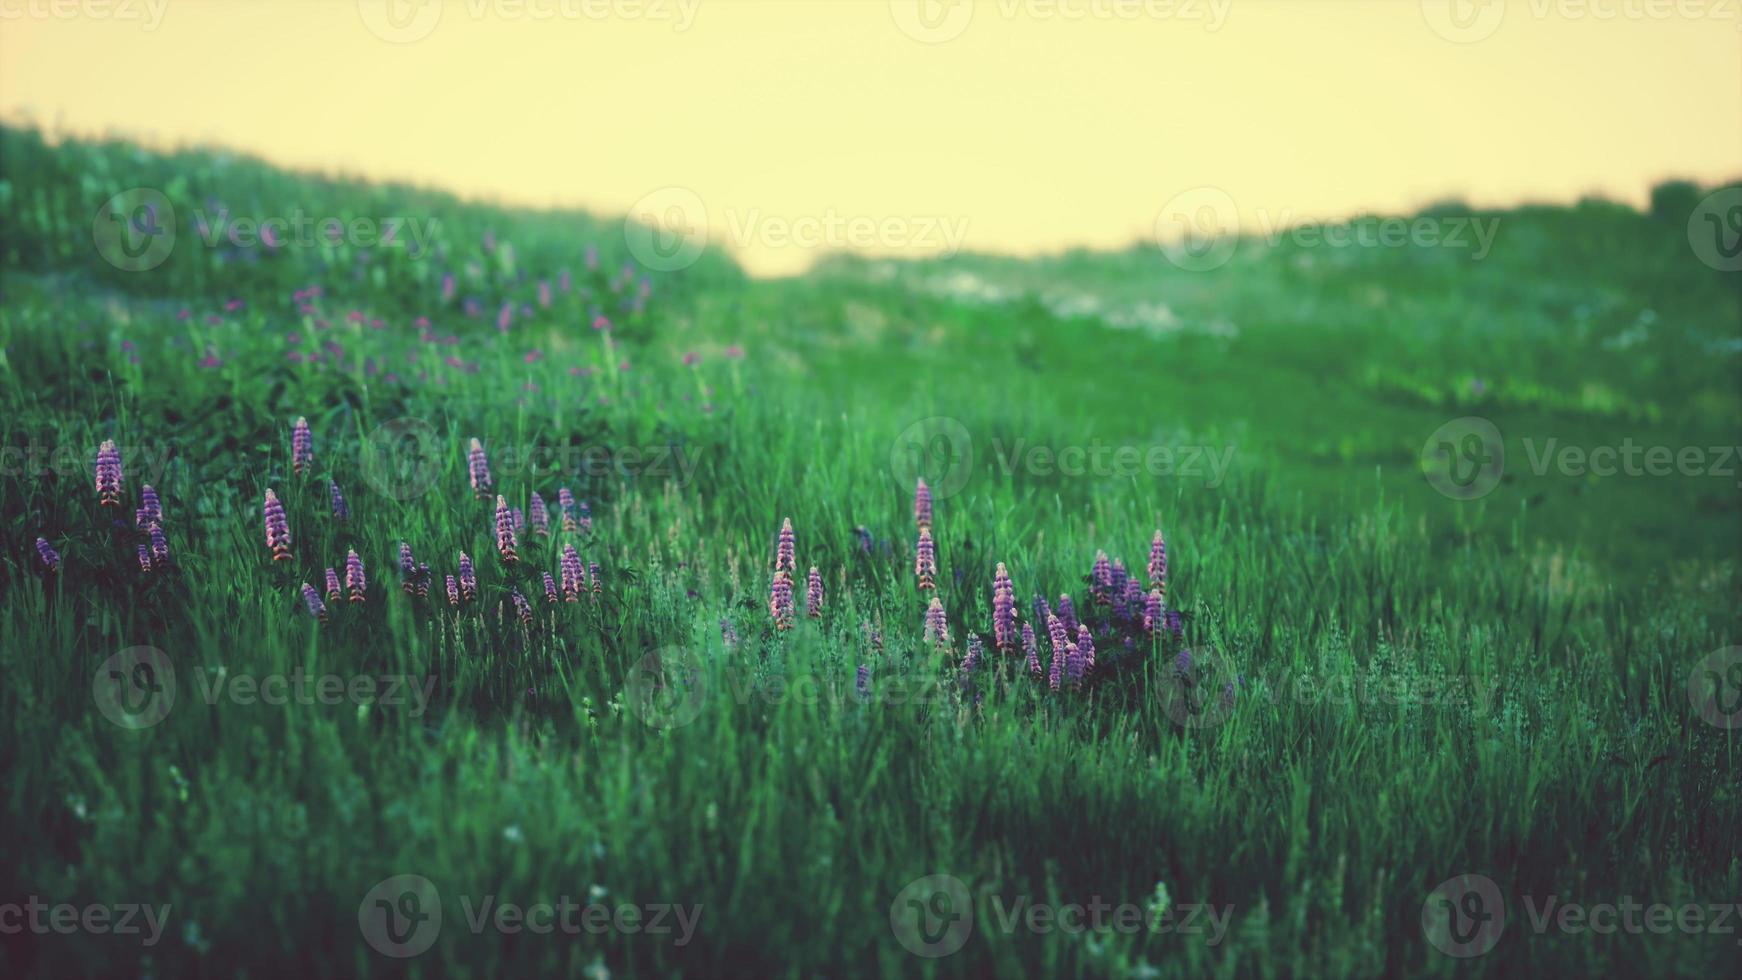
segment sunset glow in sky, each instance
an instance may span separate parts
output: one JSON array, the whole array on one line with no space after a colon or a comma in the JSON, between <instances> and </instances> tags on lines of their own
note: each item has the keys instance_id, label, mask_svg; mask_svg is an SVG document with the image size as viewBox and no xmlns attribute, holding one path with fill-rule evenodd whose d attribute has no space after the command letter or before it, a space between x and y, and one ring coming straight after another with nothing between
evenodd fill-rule
<instances>
[{"instance_id":1,"label":"sunset glow in sky","mask_svg":"<svg viewBox=\"0 0 1742 980\"><path fill-rule=\"evenodd\" d=\"M690 218L758 275L797 273L831 246L910 255L956 249L1025 254L1078 246L1114 248L1151 235L1171 199L1208 185L1236 202L1242 222L1284 223L1366 210L1397 211L1456 196L1484 205L1600 194L1640 203L1653 182L1677 175L1711 182L1742 175L1742 17L1737 4L1691 0L1521 0L1503 5L1462 0L988 0L981 4L869 0L428 0L0 0L0 113L66 133L120 132L160 145L215 142L294 167L411 181L509 203L578 205L605 213L700 207Z\"/></svg>"}]
</instances>

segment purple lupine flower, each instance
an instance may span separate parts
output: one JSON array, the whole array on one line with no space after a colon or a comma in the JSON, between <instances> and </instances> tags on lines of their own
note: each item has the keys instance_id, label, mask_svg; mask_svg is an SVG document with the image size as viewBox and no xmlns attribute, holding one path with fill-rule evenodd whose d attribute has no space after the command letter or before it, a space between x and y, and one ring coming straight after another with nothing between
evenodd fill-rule
<instances>
[{"instance_id":1,"label":"purple lupine flower","mask_svg":"<svg viewBox=\"0 0 1742 980\"><path fill-rule=\"evenodd\" d=\"M557 561L557 570L563 574L563 599L572 602L580 602L580 590L582 590L582 569L580 569L580 554L575 553L575 545L563 545L563 557Z\"/></svg>"},{"instance_id":2,"label":"purple lupine flower","mask_svg":"<svg viewBox=\"0 0 1742 980\"><path fill-rule=\"evenodd\" d=\"M1065 627L1068 633L1074 634L1080 624L1075 612L1073 604L1068 594L1061 594L1058 603L1057 614L1061 622Z\"/></svg>"},{"instance_id":3,"label":"purple lupine flower","mask_svg":"<svg viewBox=\"0 0 1742 980\"><path fill-rule=\"evenodd\" d=\"M366 580L363 561L353 548L347 552L345 579L349 600L354 603L366 601Z\"/></svg>"},{"instance_id":4,"label":"purple lupine flower","mask_svg":"<svg viewBox=\"0 0 1742 980\"><path fill-rule=\"evenodd\" d=\"M506 563L512 564L518 562L517 542L513 516L503 496L498 495L496 499L495 534L497 546L502 559Z\"/></svg>"},{"instance_id":5,"label":"purple lupine flower","mask_svg":"<svg viewBox=\"0 0 1742 980\"><path fill-rule=\"evenodd\" d=\"M511 598L518 617L523 624L530 625L533 620L533 613L530 603L517 587L511 590Z\"/></svg>"},{"instance_id":6,"label":"purple lupine flower","mask_svg":"<svg viewBox=\"0 0 1742 980\"><path fill-rule=\"evenodd\" d=\"M1083 659L1077 643L1067 643L1065 658L1065 669L1066 679L1074 686L1081 678L1083 674Z\"/></svg>"},{"instance_id":7,"label":"purple lupine flower","mask_svg":"<svg viewBox=\"0 0 1742 980\"><path fill-rule=\"evenodd\" d=\"M476 575L472 560L463 550L459 555L458 569L459 573L459 582L462 598L467 601L476 600L478 589Z\"/></svg>"},{"instance_id":8,"label":"purple lupine flower","mask_svg":"<svg viewBox=\"0 0 1742 980\"><path fill-rule=\"evenodd\" d=\"M332 602L341 601L344 597L340 578L335 568L327 567L325 573L326 600Z\"/></svg>"},{"instance_id":9,"label":"purple lupine flower","mask_svg":"<svg viewBox=\"0 0 1742 980\"><path fill-rule=\"evenodd\" d=\"M558 494L558 505L561 516L563 531L568 532L575 532L578 528L576 517L576 502L570 490L566 487L560 487Z\"/></svg>"},{"instance_id":10,"label":"purple lupine flower","mask_svg":"<svg viewBox=\"0 0 1742 980\"><path fill-rule=\"evenodd\" d=\"M1114 559L1111 563L1108 592L1111 603L1119 617L1123 618L1124 614L1123 609L1129 575L1121 559Z\"/></svg>"},{"instance_id":11,"label":"purple lupine flower","mask_svg":"<svg viewBox=\"0 0 1742 980\"><path fill-rule=\"evenodd\" d=\"M160 523L153 521L148 528L150 554L154 562L159 568L169 564L169 551L165 534Z\"/></svg>"},{"instance_id":12,"label":"purple lupine flower","mask_svg":"<svg viewBox=\"0 0 1742 980\"><path fill-rule=\"evenodd\" d=\"M859 664L856 670L855 685L855 692L857 697L861 702L868 701L872 695L871 669L869 664Z\"/></svg>"},{"instance_id":13,"label":"purple lupine flower","mask_svg":"<svg viewBox=\"0 0 1742 980\"><path fill-rule=\"evenodd\" d=\"M1001 562L996 565L993 589L993 625L995 646L1000 650L1007 652L1014 649L1017 639L1013 587L1005 564Z\"/></svg>"},{"instance_id":14,"label":"purple lupine flower","mask_svg":"<svg viewBox=\"0 0 1742 980\"><path fill-rule=\"evenodd\" d=\"M46 571L51 572L58 570L61 562L61 557L57 551L51 547L48 541L42 537L38 537L35 542L36 549Z\"/></svg>"},{"instance_id":15,"label":"purple lupine flower","mask_svg":"<svg viewBox=\"0 0 1742 980\"><path fill-rule=\"evenodd\" d=\"M1044 596L1036 594L1033 599L1034 622L1042 624L1046 623L1052 612Z\"/></svg>"},{"instance_id":16,"label":"purple lupine flower","mask_svg":"<svg viewBox=\"0 0 1742 980\"><path fill-rule=\"evenodd\" d=\"M547 571L542 574L542 577L547 603L554 605L560 601L557 584L555 578Z\"/></svg>"},{"instance_id":17,"label":"purple lupine flower","mask_svg":"<svg viewBox=\"0 0 1742 980\"><path fill-rule=\"evenodd\" d=\"M417 565L411 548L408 543L402 542L399 547L399 564L402 580L402 589L408 595L415 594L416 586Z\"/></svg>"},{"instance_id":18,"label":"purple lupine flower","mask_svg":"<svg viewBox=\"0 0 1742 980\"><path fill-rule=\"evenodd\" d=\"M792 588L790 574L784 570L778 570L774 572L771 584L769 607L771 616L778 630L791 629L794 612Z\"/></svg>"},{"instance_id":19,"label":"purple lupine flower","mask_svg":"<svg viewBox=\"0 0 1742 980\"><path fill-rule=\"evenodd\" d=\"M318 621L325 622L327 618L327 609L316 589L308 583L302 583L301 588L301 594L309 615Z\"/></svg>"},{"instance_id":20,"label":"purple lupine flower","mask_svg":"<svg viewBox=\"0 0 1742 980\"><path fill-rule=\"evenodd\" d=\"M917 482L914 504L914 513L918 528L929 528L933 521L933 507L931 491L921 477Z\"/></svg>"},{"instance_id":21,"label":"purple lupine flower","mask_svg":"<svg viewBox=\"0 0 1742 980\"><path fill-rule=\"evenodd\" d=\"M327 485L327 496L332 499L333 507L333 521L347 521L351 519L351 508L345 504L345 495L339 491L339 484L329 479Z\"/></svg>"},{"instance_id":22,"label":"purple lupine flower","mask_svg":"<svg viewBox=\"0 0 1742 980\"><path fill-rule=\"evenodd\" d=\"M1083 667L1085 671L1094 669L1096 662L1096 652L1090 631L1086 625L1079 625L1076 645L1081 657Z\"/></svg>"},{"instance_id":23,"label":"purple lupine flower","mask_svg":"<svg viewBox=\"0 0 1742 980\"><path fill-rule=\"evenodd\" d=\"M916 550L915 573L918 579L918 589L935 591L935 577L937 570L935 554L935 545L929 528L921 527Z\"/></svg>"},{"instance_id":24,"label":"purple lupine flower","mask_svg":"<svg viewBox=\"0 0 1742 980\"><path fill-rule=\"evenodd\" d=\"M120 506L122 498L122 489L123 477L121 456L113 440L103 440L98 450L95 463L95 488L102 506Z\"/></svg>"},{"instance_id":25,"label":"purple lupine flower","mask_svg":"<svg viewBox=\"0 0 1742 980\"><path fill-rule=\"evenodd\" d=\"M416 575L416 594L418 598L428 598L432 576L431 571L427 563L420 563Z\"/></svg>"},{"instance_id":26,"label":"purple lupine flower","mask_svg":"<svg viewBox=\"0 0 1742 980\"><path fill-rule=\"evenodd\" d=\"M560 560L561 582L561 590L566 600L570 602L578 601L583 587L583 568L577 552L573 545L566 545Z\"/></svg>"},{"instance_id":27,"label":"purple lupine flower","mask_svg":"<svg viewBox=\"0 0 1742 980\"><path fill-rule=\"evenodd\" d=\"M541 308L547 308L551 305L552 299L552 288L550 284L547 280L540 280L537 284L537 299Z\"/></svg>"},{"instance_id":28,"label":"purple lupine flower","mask_svg":"<svg viewBox=\"0 0 1742 980\"><path fill-rule=\"evenodd\" d=\"M480 440L474 437L470 440L468 452L468 474L471 487L475 495L480 499L487 499L490 495L493 482L486 453Z\"/></svg>"},{"instance_id":29,"label":"purple lupine flower","mask_svg":"<svg viewBox=\"0 0 1742 980\"><path fill-rule=\"evenodd\" d=\"M504 301L499 311L496 323L498 331L506 333L510 328L512 323L513 313L513 305L511 301Z\"/></svg>"},{"instance_id":30,"label":"purple lupine flower","mask_svg":"<svg viewBox=\"0 0 1742 980\"><path fill-rule=\"evenodd\" d=\"M1051 647L1051 655L1049 677L1049 686L1054 690L1060 689L1063 676L1063 667L1069 652L1068 634L1065 625L1057 615L1048 615L1047 625Z\"/></svg>"},{"instance_id":31,"label":"purple lupine flower","mask_svg":"<svg viewBox=\"0 0 1742 980\"><path fill-rule=\"evenodd\" d=\"M1143 628L1147 633L1154 634L1163 624L1162 594L1159 588L1154 588L1146 595L1143 622Z\"/></svg>"},{"instance_id":32,"label":"purple lupine flower","mask_svg":"<svg viewBox=\"0 0 1742 980\"><path fill-rule=\"evenodd\" d=\"M459 586L455 576L448 574L445 578L446 593L450 606L456 607L460 604L461 598Z\"/></svg>"},{"instance_id":33,"label":"purple lupine flower","mask_svg":"<svg viewBox=\"0 0 1742 980\"><path fill-rule=\"evenodd\" d=\"M930 643L941 652L948 653L950 646L950 641L946 614L940 599L934 596L930 601L924 618L924 641Z\"/></svg>"},{"instance_id":34,"label":"purple lupine flower","mask_svg":"<svg viewBox=\"0 0 1742 980\"><path fill-rule=\"evenodd\" d=\"M734 626L729 619L722 618L720 622L723 646L729 650L737 648L739 644L739 638Z\"/></svg>"},{"instance_id":35,"label":"purple lupine flower","mask_svg":"<svg viewBox=\"0 0 1742 980\"><path fill-rule=\"evenodd\" d=\"M529 501L528 518L531 529L536 535L547 538L550 534L548 509L545 502L539 494L533 493Z\"/></svg>"},{"instance_id":36,"label":"purple lupine flower","mask_svg":"<svg viewBox=\"0 0 1742 980\"><path fill-rule=\"evenodd\" d=\"M778 535L775 571L784 571L796 573L795 552L795 535L790 518L785 518Z\"/></svg>"},{"instance_id":37,"label":"purple lupine flower","mask_svg":"<svg viewBox=\"0 0 1742 980\"><path fill-rule=\"evenodd\" d=\"M1145 599L1143 590L1135 577L1127 576L1125 583L1122 603L1122 615L1128 618L1136 618L1143 607Z\"/></svg>"},{"instance_id":38,"label":"purple lupine flower","mask_svg":"<svg viewBox=\"0 0 1742 980\"><path fill-rule=\"evenodd\" d=\"M1112 569L1106 552L1102 550L1097 552L1093 565L1091 575L1092 587L1091 591L1097 605L1107 605L1110 601L1110 595L1112 580Z\"/></svg>"},{"instance_id":39,"label":"purple lupine flower","mask_svg":"<svg viewBox=\"0 0 1742 980\"><path fill-rule=\"evenodd\" d=\"M1165 597L1166 585L1167 561L1165 544L1161 530L1156 530L1153 538L1147 572L1151 588L1160 591Z\"/></svg>"},{"instance_id":40,"label":"purple lupine flower","mask_svg":"<svg viewBox=\"0 0 1742 980\"><path fill-rule=\"evenodd\" d=\"M1175 657L1175 674L1183 678L1190 674L1193 664L1193 656L1190 648L1182 648Z\"/></svg>"},{"instance_id":41,"label":"purple lupine flower","mask_svg":"<svg viewBox=\"0 0 1742 980\"><path fill-rule=\"evenodd\" d=\"M600 596L602 592L600 566L595 562L588 562L587 565L589 582L591 593L594 597Z\"/></svg>"},{"instance_id":42,"label":"purple lupine flower","mask_svg":"<svg viewBox=\"0 0 1742 980\"><path fill-rule=\"evenodd\" d=\"M971 673L977 665L983 650L982 641L977 633L971 633L968 639L966 652L960 668L965 673Z\"/></svg>"},{"instance_id":43,"label":"purple lupine flower","mask_svg":"<svg viewBox=\"0 0 1742 980\"><path fill-rule=\"evenodd\" d=\"M284 509L274 490L269 487L265 493L263 508L266 542L273 555L273 561L288 560L292 558L291 537Z\"/></svg>"},{"instance_id":44,"label":"purple lupine flower","mask_svg":"<svg viewBox=\"0 0 1742 980\"><path fill-rule=\"evenodd\" d=\"M299 416L293 425L292 442L292 462L293 472L300 474L308 471L313 464L312 435L306 417Z\"/></svg>"},{"instance_id":45,"label":"purple lupine flower","mask_svg":"<svg viewBox=\"0 0 1742 980\"><path fill-rule=\"evenodd\" d=\"M1177 610L1169 608L1164 615L1165 627L1177 637L1183 637L1183 618Z\"/></svg>"},{"instance_id":46,"label":"purple lupine flower","mask_svg":"<svg viewBox=\"0 0 1742 980\"><path fill-rule=\"evenodd\" d=\"M807 615L811 618L820 618L822 614L823 600L824 599L822 578L818 569L814 565L809 570L807 582Z\"/></svg>"},{"instance_id":47,"label":"purple lupine flower","mask_svg":"<svg viewBox=\"0 0 1742 980\"><path fill-rule=\"evenodd\" d=\"M137 547L137 556L139 567L141 572L148 573L152 570L152 564L148 546L140 543Z\"/></svg>"},{"instance_id":48,"label":"purple lupine flower","mask_svg":"<svg viewBox=\"0 0 1742 980\"><path fill-rule=\"evenodd\" d=\"M143 528L154 522L161 523L163 519L162 505L158 494L151 485L143 485L141 489L141 501L137 514L141 519L136 523Z\"/></svg>"},{"instance_id":49,"label":"purple lupine flower","mask_svg":"<svg viewBox=\"0 0 1742 980\"><path fill-rule=\"evenodd\" d=\"M1038 677L1042 671L1041 665L1038 654L1038 646L1035 634L1031 624L1024 621L1021 628L1021 640L1026 659L1027 667L1031 675Z\"/></svg>"},{"instance_id":50,"label":"purple lupine flower","mask_svg":"<svg viewBox=\"0 0 1742 980\"><path fill-rule=\"evenodd\" d=\"M578 522L579 530L584 533L590 532L593 527L593 520L591 511L589 506L584 500L577 503L578 515Z\"/></svg>"}]
</instances>

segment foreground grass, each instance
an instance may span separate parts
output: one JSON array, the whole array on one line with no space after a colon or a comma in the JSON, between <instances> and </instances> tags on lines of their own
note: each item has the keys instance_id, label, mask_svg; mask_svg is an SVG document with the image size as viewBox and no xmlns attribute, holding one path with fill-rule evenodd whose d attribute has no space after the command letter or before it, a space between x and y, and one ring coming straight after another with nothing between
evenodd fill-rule
<instances>
[{"instance_id":1,"label":"foreground grass","mask_svg":"<svg viewBox=\"0 0 1742 980\"><path fill-rule=\"evenodd\" d=\"M1308 344L1254 329L1215 385L1204 379L1229 341L1184 337L1169 348L1034 307L1002 315L840 269L808 282L750 286L710 269L662 279L607 352L577 314L536 314L506 335L430 299L442 269L494 262L458 231L451 255L358 278L296 265L253 280L200 264L98 286L76 258L7 277L0 445L66 447L76 467L19 467L0 475L0 656L7 853L0 894L50 902L169 905L163 938L25 933L3 937L7 974L499 975L606 969L615 974L1254 975L1574 971L1711 975L1736 957L1734 934L1605 935L1531 926L1540 901L1722 904L1742 895L1742 771L1735 734L1701 720L1688 690L1695 664L1738 637L1730 553L1671 539L1607 548L1600 527L1542 522L1513 495L1448 515L1413 468L1429 410L1368 394L1348 436L1372 444L1303 474L1287 464L1294 430L1240 404L1245 369ZM965 681L958 664L969 630L989 636L993 566L1009 566L1024 620L1035 592L1093 609L1084 580L1099 548L1140 571L1155 527L1168 533L1170 591L1205 690L1240 685L1230 710L1212 698L1181 709L1173 640L1107 650L1083 688L1052 693L999 652ZM979 450L996 444L1237 446L1239 462L1220 479L1079 478L920 455L917 471L960 490L937 501L940 583L956 644L948 657L923 640L913 562L911 424L936 415L958 420ZM473 930L467 912L485 901L701 906L693 936ZM491 502L466 487L464 447L475 436L492 449L498 492L517 505L566 485L593 505L593 531L526 536L517 567L495 557ZM1423 937L1423 901L1439 882L1469 872L1498 882L1511 916L1496 948L1474 961L1449 958ZM358 909L382 880L410 873L434 883L445 919L428 951L396 961L366 942ZM970 889L974 929L953 956L917 957L890 926L905 887L929 875L954 875ZM1217 930L1040 931L1007 922L1011 902L1132 904L1151 916L1214 905ZM145 644L174 667L176 703L158 724L129 731L98 710L110 656ZM773 539L783 517L797 528L799 567L824 571L825 615L777 632L765 610ZM428 682L428 702L368 696L265 705L231 682L300 673ZM1659 367L1638 376L1666 434L1736 434L1735 414L1705 414L1674 391L1721 391L1718 375ZM287 363L287 333L310 330L286 295L317 281L334 316L355 305L389 328L335 326L345 363ZM148 159L137 166L192 177L192 193L346 196L265 171ZM140 575L130 510L146 471L163 497L173 567ZM372 579L366 603L331 603L325 626L303 614L296 586L361 555ZM382 425L409 418L427 426L432 455L383 482L365 446ZM566 543L600 566L601 595L547 607L537 581ZM140 449L121 518L97 504L87 465L101 439ZM537 278L578 259L548 226L486 214ZM411 318L429 314L471 369L429 355L391 380L365 360L417 354ZM601 446L622 466L546 471L508 461L510 449ZM261 538L260 500L270 486L286 501L297 557L274 564ZM462 549L477 560L481 601L454 611L439 594ZM428 600L403 595L392 570L402 540L438 574ZM1420 365L1435 349L1368 349L1357 332L1324 339L1376 364ZM1644 521L1675 522L1682 486L1629 489ZM291 470L289 423L304 414L317 436L313 471ZM55 174L14 172L12 194L73 195ZM471 289L526 290L519 270L489 269ZM43 151L70 174L92 170L92 149ZM353 520L331 519L327 480L345 488ZM63 566L43 574L32 544L51 536ZM1579 390L1547 369L1515 390ZM511 588L534 601L530 626L513 617ZM596 304L612 296L606 272L586 283ZM1508 340L1541 353L1556 339Z\"/></svg>"}]
</instances>

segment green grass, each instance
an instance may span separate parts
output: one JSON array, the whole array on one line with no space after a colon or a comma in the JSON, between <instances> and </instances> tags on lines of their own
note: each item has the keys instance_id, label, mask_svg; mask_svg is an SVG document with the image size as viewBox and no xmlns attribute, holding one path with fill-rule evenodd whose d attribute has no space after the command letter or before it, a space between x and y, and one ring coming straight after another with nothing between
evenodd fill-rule
<instances>
[{"instance_id":1,"label":"green grass","mask_svg":"<svg viewBox=\"0 0 1742 980\"><path fill-rule=\"evenodd\" d=\"M1686 247L1685 218L1598 204L1501 212L1494 253L1479 262L1439 250L1318 250L1250 243L1223 269L1188 274L1153 249L1021 261L980 257L897 265L840 260L796 281L748 282L718 255L652 282L639 314L609 284L629 257L614 223L462 205L435 193L307 178L217 154L148 155L121 144L45 146L33 132L3 131L0 447L61 449L72 463L0 471L0 767L6 775L0 901L170 905L163 938L23 933L0 936L6 975L540 975L602 967L617 975L1332 975L1574 972L1715 975L1736 958L1736 935L1533 931L1527 901L1723 904L1742 896L1742 744L1699 717L1687 691L1700 660L1739 639L1735 477L1583 478L1531 471L1522 441L1718 447L1742 436L1737 280L1704 268ZM1036 591L1094 610L1085 578L1100 548L1141 571L1155 527L1168 534L1170 603L1184 613L1207 713L1179 714L1174 639L1105 647L1086 685L1053 693L997 652L965 683L957 666L968 630L990 639L993 568L1008 565L1024 620ZM160 186L181 211L217 197L238 212L440 216L435 256L320 249L274 256L182 247L149 274L116 271L91 248L91 217L114 192ZM961 491L937 501L940 586L956 645L948 659L923 642L905 433L935 415L958 420L975 450L971 471L926 456L920 471ZM472 933L461 899L701 905L696 935ZM1175 905L1229 906L1226 934L1004 932L1004 901L1152 904L1159 890ZM1201 447L1232 459L1224 477L1066 476L991 461L1015 444ZM498 490L517 506L567 485L593 506L594 531L527 537L515 568L495 556L491 502L468 492L463 454L472 436L490 447ZM298 672L431 679L431 703L270 704L202 695L217 679ZM1507 478L1481 501L1447 500L1421 477L1421 445L1442 422L1489 417L1507 437ZM1468 872L1493 878L1510 915L1497 947L1475 960L1449 958L1423 938L1422 904L1437 883ZM911 880L953 874L972 890L976 928L954 956L915 957L891 930L891 906ZM376 883L421 874L440 891L445 919L432 949L398 961L365 943L358 907ZM136 732L110 723L92 694L111 655L140 644L162 650L175 671L177 701L162 722ZM766 611L774 537L785 517L828 586L824 616L779 631ZM364 441L396 418L422 419L433 434L429 491L390 495L368 477ZM296 594L354 549L369 566L370 595L315 623ZM601 597L547 608L537 580L567 542L601 567ZM173 568L137 571L132 513L141 481L162 492ZM98 506L89 465L103 438L135 450L120 511ZM513 447L599 447L622 466L553 473L510 463ZM567 267L578 289L498 334L493 310ZM262 540L261 499L270 486L286 501L296 558L274 564ZM462 549L477 561L481 600L454 612L440 595ZM436 572L429 600L402 595L394 568L401 540ZM313 472L291 472L290 423L305 414L316 436ZM474 320L437 296L450 270L487 313ZM317 283L330 330L314 331L289 295ZM291 363L312 339L344 344L344 363ZM354 519L331 519L326 480L343 487ZM454 347L421 344L413 318L427 315ZM616 320L611 350L588 325L597 306ZM44 575L32 544L42 534L64 558ZM517 586L536 607L524 628L506 601ZM1226 714L1212 695L1236 675L1244 686ZM858 665L872 667L872 697L853 696ZM350 309L387 321L382 331L345 323Z\"/></svg>"}]
</instances>

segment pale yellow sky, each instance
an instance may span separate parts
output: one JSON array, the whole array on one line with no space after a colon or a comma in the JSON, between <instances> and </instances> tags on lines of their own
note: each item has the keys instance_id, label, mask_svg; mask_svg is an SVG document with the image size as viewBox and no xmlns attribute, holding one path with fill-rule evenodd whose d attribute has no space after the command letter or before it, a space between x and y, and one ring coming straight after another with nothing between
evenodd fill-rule
<instances>
[{"instance_id":1,"label":"pale yellow sky","mask_svg":"<svg viewBox=\"0 0 1742 980\"><path fill-rule=\"evenodd\" d=\"M1653 181L1676 175L1711 181L1742 175L1742 9L1736 0L1190 0L618 0L288 0L0 0L0 112L75 133L115 130L164 144L211 140L294 166L409 180L514 203L578 205L608 213L680 211L759 274L795 273L832 245L906 254L954 248L1023 254L1072 246L1119 247L1149 235L1180 193L1218 187L1250 223L1405 209L1454 195L1485 205L1595 193L1640 202Z\"/></svg>"}]
</instances>

